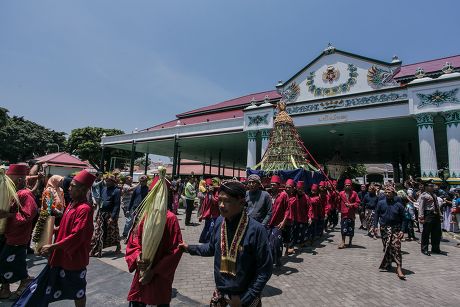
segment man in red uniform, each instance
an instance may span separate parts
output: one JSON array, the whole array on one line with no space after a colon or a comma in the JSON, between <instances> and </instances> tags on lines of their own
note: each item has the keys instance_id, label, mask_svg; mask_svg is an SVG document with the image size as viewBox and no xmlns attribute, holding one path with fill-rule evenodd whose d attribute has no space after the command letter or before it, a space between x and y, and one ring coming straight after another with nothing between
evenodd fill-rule
<instances>
[{"instance_id":1,"label":"man in red uniform","mask_svg":"<svg viewBox=\"0 0 460 307\"><path fill-rule=\"evenodd\" d=\"M88 203L87 194L93 183L96 177L88 172L84 170L76 175L71 182L69 191L72 201L66 208L63 214L58 233L54 243L43 246L40 251L41 255L49 256L48 260L48 264L36 279L32 281L29 286L13 306L48 306L49 303L62 300L74 300L76 307L82 307L86 305L86 268L89 263L89 256L91 239L93 231L93 207Z\"/></svg>"},{"instance_id":2,"label":"man in red uniform","mask_svg":"<svg viewBox=\"0 0 460 307\"><path fill-rule=\"evenodd\" d=\"M322 181L319 184L319 194L311 198L311 209L309 215L311 222L309 223L311 228L311 239L314 240L316 236L321 237L324 231L324 223L327 203L328 199L327 197L326 182Z\"/></svg>"},{"instance_id":3,"label":"man in red uniform","mask_svg":"<svg viewBox=\"0 0 460 307\"><path fill-rule=\"evenodd\" d=\"M268 224L270 245L272 250L272 257L274 262L277 267L281 265L280 259L282 254L282 242L281 237L287 238L287 234L285 228L290 219L289 218L290 213L289 206L289 198L288 194L284 191L280 190L281 180L280 176L274 175L271 179L271 192L273 201L272 210L272 215L270 220Z\"/></svg>"},{"instance_id":4,"label":"man in red uniform","mask_svg":"<svg viewBox=\"0 0 460 307\"><path fill-rule=\"evenodd\" d=\"M209 178L205 180L205 186L206 190L200 209L200 216L199 221L205 220L205 224L199 239L199 243L205 243L209 242L210 238L216 220L220 215L218 203L218 191L214 191L212 179Z\"/></svg>"},{"instance_id":5,"label":"man in red uniform","mask_svg":"<svg viewBox=\"0 0 460 307\"><path fill-rule=\"evenodd\" d=\"M133 228L132 232L129 236L127 245L125 258L130 272L136 271L134 276L128 296L129 307L144 307L148 305L155 305L161 307L169 306L172 295L172 285L176 269L182 255L179 245L182 241L182 236L178 220L175 214L166 209L166 222L163 234L153 261L151 265L141 260L143 227L145 221L141 221L137 227ZM140 270L145 271L149 267L148 275L149 277L140 282Z\"/></svg>"},{"instance_id":6,"label":"man in red uniform","mask_svg":"<svg viewBox=\"0 0 460 307\"><path fill-rule=\"evenodd\" d=\"M298 181L296 187L296 201L291 207L293 218L293 243L299 247L303 247L307 239L308 223L308 217L310 206L310 201L309 197L305 194L305 186L303 181Z\"/></svg>"},{"instance_id":7,"label":"man in red uniform","mask_svg":"<svg viewBox=\"0 0 460 307\"><path fill-rule=\"evenodd\" d=\"M6 174L15 184L18 198L20 203L12 202L9 211L0 211L0 218L7 218L4 240L0 240L0 271L0 283L2 284L0 292L0 299L7 299L5 298L15 299L22 293L31 280L28 275L26 261L27 249L31 236L34 218L37 214L37 208L34 196L30 190L26 189L26 176L28 173L28 169L27 165L17 164L11 164ZM10 284L21 280L18 290L13 293L10 290Z\"/></svg>"},{"instance_id":8,"label":"man in red uniform","mask_svg":"<svg viewBox=\"0 0 460 307\"><path fill-rule=\"evenodd\" d=\"M356 212L360 203L358 196L356 192L352 190L352 181L346 178L344 190L339 193L341 203L340 207L341 217L341 227L342 241L338 248L341 249L345 248L345 239L347 235L349 238L349 242L348 247L352 247L352 240L354 235L355 219Z\"/></svg>"}]
</instances>

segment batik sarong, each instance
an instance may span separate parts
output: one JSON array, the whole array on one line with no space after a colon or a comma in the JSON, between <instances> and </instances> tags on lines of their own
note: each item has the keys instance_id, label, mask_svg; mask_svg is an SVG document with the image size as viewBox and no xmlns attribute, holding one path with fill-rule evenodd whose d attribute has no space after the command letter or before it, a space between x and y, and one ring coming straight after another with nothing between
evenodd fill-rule
<instances>
[{"instance_id":1,"label":"batik sarong","mask_svg":"<svg viewBox=\"0 0 460 307\"><path fill-rule=\"evenodd\" d=\"M353 219L347 218L343 218L341 221L341 233L344 237L345 236L353 237L354 235L355 222Z\"/></svg>"},{"instance_id":2,"label":"batik sarong","mask_svg":"<svg viewBox=\"0 0 460 307\"><path fill-rule=\"evenodd\" d=\"M375 210L367 209L366 210L366 219L365 226L368 232L369 232L374 228L374 224L375 218L374 220L375 214Z\"/></svg>"},{"instance_id":3,"label":"batik sarong","mask_svg":"<svg viewBox=\"0 0 460 307\"><path fill-rule=\"evenodd\" d=\"M306 223L294 222L292 229L292 242L295 244L300 244L304 243L307 239L308 228L308 224Z\"/></svg>"},{"instance_id":4,"label":"batik sarong","mask_svg":"<svg viewBox=\"0 0 460 307\"><path fill-rule=\"evenodd\" d=\"M199 243L208 243L210 240L212 232L213 231L216 219L214 218L209 218L205 219L205 224L200 236L199 241Z\"/></svg>"},{"instance_id":5,"label":"batik sarong","mask_svg":"<svg viewBox=\"0 0 460 307\"><path fill-rule=\"evenodd\" d=\"M282 231L275 227L273 227L268 230L270 232L268 233L269 239L270 248L272 255L273 263L279 265L282 254L283 246L282 235Z\"/></svg>"},{"instance_id":6,"label":"batik sarong","mask_svg":"<svg viewBox=\"0 0 460 307\"><path fill-rule=\"evenodd\" d=\"M78 300L84 298L86 294L86 268L78 271L73 271L65 270L59 267L51 268L48 264L42 271L28 286L12 306L15 307L21 307L32 306L37 307L48 306L49 303L64 300Z\"/></svg>"},{"instance_id":7,"label":"batik sarong","mask_svg":"<svg viewBox=\"0 0 460 307\"><path fill-rule=\"evenodd\" d=\"M400 226L382 226L380 228L381 236L384 248L384 257L380 265L380 269L385 270L390 267L392 262L394 262L398 265L402 265L401 243L401 239L399 238L399 234L401 230Z\"/></svg>"},{"instance_id":8,"label":"batik sarong","mask_svg":"<svg viewBox=\"0 0 460 307\"><path fill-rule=\"evenodd\" d=\"M91 242L91 250L90 255L100 257L102 256L102 249L113 246L120 246L120 241L119 230L117 221L113 221L112 223L108 223L112 213L107 212L103 212L99 211L97 217L95 225L94 232Z\"/></svg>"},{"instance_id":9,"label":"batik sarong","mask_svg":"<svg viewBox=\"0 0 460 307\"><path fill-rule=\"evenodd\" d=\"M26 258L27 254L27 249L26 245L19 246L15 246L4 244L2 249L0 252L0 284L10 284L28 278Z\"/></svg>"}]
</instances>

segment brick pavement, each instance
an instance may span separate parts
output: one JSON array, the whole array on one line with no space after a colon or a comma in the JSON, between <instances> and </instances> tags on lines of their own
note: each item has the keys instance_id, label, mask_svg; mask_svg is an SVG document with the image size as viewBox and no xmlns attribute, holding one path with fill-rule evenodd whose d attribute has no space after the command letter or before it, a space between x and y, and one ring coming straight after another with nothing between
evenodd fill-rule
<instances>
[{"instance_id":1,"label":"brick pavement","mask_svg":"<svg viewBox=\"0 0 460 307\"><path fill-rule=\"evenodd\" d=\"M455 247L455 242L442 243L442 248L449 256L425 256L420 253L420 245L416 242L403 242L403 265L407 275L407 281L400 281L394 273L379 272L378 267L382 258L382 245L380 240L374 240L364 236L363 232L357 230L354 241L356 248L337 250L341 232L335 231L321 243L312 248L306 248L300 253L283 259L283 267L275 270L273 275L263 293L263 306L420 306L421 304L443 306L460 306L460 293L456 290L460 271L460 249ZM127 268L122 255L115 255L108 248L102 259L92 258L88 271L88 306L126 306L126 296L133 276L127 273ZM213 272L213 258L192 257L188 254L184 254L175 275L172 306L207 306L214 287ZM184 226L182 213L179 217L184 240L188 243L196 243L203 226ZM30 259L31 273L37 274L45 261L38 259ZM52 304L52 306L72 306L71 301ZM10 306L6 301L0 301L0 306ZM120 227L125 222L120 217ZM197 222L195 214L192 221Z\"/></svg>"}]
</instances>

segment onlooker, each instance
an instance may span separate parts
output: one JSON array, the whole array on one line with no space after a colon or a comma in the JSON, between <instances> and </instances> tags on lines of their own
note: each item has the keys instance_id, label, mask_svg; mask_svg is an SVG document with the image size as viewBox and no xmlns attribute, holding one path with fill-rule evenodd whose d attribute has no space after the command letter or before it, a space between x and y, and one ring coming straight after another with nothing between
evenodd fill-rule
<instances>
[{"instance_id":1,"label":"onlooker","mask_svg":"<svg viewBox=\"0 0 460 307\"><path fill-rule=\"evenodd\" d=\"M257 175L253 174L248 177L248 190L246 193L246 199L247 205L246 209L248 216L263 224L264 226L267 225L271 218L272 212L272 199L268 192L262 190L261 178Z\"/></svg>"},{"instance_id":2,"label":"onlooker","mask_svg":"<svg viewBox=\"0 0 460 307\"><path fill-rule=\"evenodd\" d=\"M96 172L96 179L93 184L91 188L91 196L93 204L94 207L99 208L101 203L101 196L102 188L104 183L102 173L98 172L97 174ZM69 183L70 183L72 179L70 179Z\"/></svg>"},{"instance_id":3,"label":"onlooker","mask_svg":"<svg viewBox=\"0 0 460 307\"><path fill-rule=\"evenodd\" d=\"M190 225L191 216L194 208L194 204L196 196L195 179L195 177L191 177L188 181L185 187L185 192L186 208L186 212L185 225L188 226Z\"/></svg>"},{"instance_id":4,"label":"onlooker","mask_svg":"<svg viewBox=\"0 0 460 307\"><path fill-rule=\"evenodd\" d=\"M122 240L126 240L132 225L137 209L149 192L149 188L147 184L148 179L146 175L139 176L139 183L132 192L128 206L127 205L125 215L126 219L124 229L122 235Z\"/></svg>"}]
</instances>

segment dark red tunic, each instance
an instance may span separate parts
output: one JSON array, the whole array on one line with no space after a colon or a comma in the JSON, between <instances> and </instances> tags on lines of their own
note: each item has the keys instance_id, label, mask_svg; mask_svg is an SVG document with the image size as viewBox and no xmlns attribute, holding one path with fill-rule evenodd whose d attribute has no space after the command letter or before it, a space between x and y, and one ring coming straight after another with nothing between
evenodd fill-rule
<instances>
[{"instance_id":1,"label":"dark red tunic","mask_svg":"<svg viewBox=\"0 0 460 307\"><path fill-rule=\"evenodd\" d=\"M310 202L310 198L305 194L297 196L297 200L295 212L295 221L299 223L307 223L309 218L309 211L311 206Z\"/></svg>"},{"instance_id":2,"label":"dark red tunic","mask_svg":"<svg viewBox=\"0 0 460 307\"><path fill-rule=\"evenodd\" d=\"M152 268L154 275L150 283L146 285L142 285L139 281L139 272L137 269L137 259L142 250L142 242L143 220L139 225L139 227L133 230L128 240L125 258L130 272L136 271L135 273L128 296L128 301L141 302L148 305L170 304L171 299L172 287L175 271L182 255L182 253L179 248L179 243L182 243L182 239L180 227L176 216L168 210L167 213L165 229L153 262Z\"/></svg>"},{"instance_id":3,"label":"dark red tunic","mask_svg":"<svg viewBox=\"0 0 460 307\"><path fill-rule=\"evenodd\" d=\"M6 241L6 245L27 245L30 240L33 228L33 220L37 214L38 210L34 197L31 191L27 189L24 189L17 192L18 197L21 205L19 208L16 203L10 208L10 213L16 213L12 216L8 217L7 222L5 233Z\"/></svg>"},{"instance_id":4,"label":"dark red tunic","mask_svg":"<svg viewBox=\"0 0 460 307\"><path fill-rule=\"evenodd\" d=\"M345 191L341 191L339 195L340 196L341 204L340 210L342 219L346 218L355 219L356 211L360 202L358 195L355 191L351 191L351 193L348 197ZM351 205L348 208L345 204L348 202Z\"/></svg>"},{"instance_id":5,"label":"dark red tunic","mask_svg":"<svg viewBox=\"0 0 460 307\"><path fill-rule=\"evenodd\" d=\"M212 192L206 193L201 206L201 213L202 211L201 219L216 218L220 215L220 213L218 203L218 192L216 191L217 192Z\"/></svg>"},{"instance_id":6,"label":"dark red tunic","mask_svg":"<svg viewBox=\"0 0 460 307\"><path fill-rule=\"evenodd\" d=\"M309 218L314 220L315 219L323 219L325 215L325 213L327 202L327 196L315 196L310 199L311 204L309 212Z\"/></svg>"},{"instance_id":7,"label":"dark red tunic","mask_svg":"<svg viewBox=\"0 0 460 307\"><path fill-rule=\"evenodd\" d=\"M54 242L60 247L52 253L49 259L49 263L51 267L61 267L67 270L80 270L85 268L89 263L89 257L91 240L93 232L93 211L92 206L85 202L86 203L70 204L65 210L60 225L58 234Z\"/></svg>"},{"instance_id":8,"label":"dark red tunic","mask_svg":"<svg viewBox=\"0 0 460 307\"><path fill-rule=\"evenodd\" d=\"M290 221L289 198L288 194L284 191L282 191L278 194L277 194L274 200L272 207L272 214L271 219L268 226L273 227L278 226L285 218L286 216L286 221L289 222Z\"/></svg>"}]
</instances>

